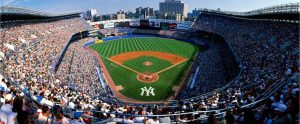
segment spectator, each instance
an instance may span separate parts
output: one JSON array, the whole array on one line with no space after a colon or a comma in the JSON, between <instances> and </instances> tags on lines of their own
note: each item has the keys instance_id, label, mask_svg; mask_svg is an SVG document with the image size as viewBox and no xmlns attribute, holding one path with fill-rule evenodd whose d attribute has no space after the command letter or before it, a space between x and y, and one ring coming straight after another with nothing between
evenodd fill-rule
<instances>
[{"instance_id":1,"label":"spectator","mask_svg":"<svg viewBox=\"0 0 300 124\"><path fill-rule=\"evenodd\" d=\"M70 124L68 119L64 116L63 108L59 106L54 106L53 109L54 115L52 117L52 122L50 123L57 124Z\"/></svg>"},{"instance_id":2,"label":"spectator","mask_svg":"<svg viewBox=\"0 0 300 124\"><path fill-rule=\"evenodd\" d=\"M51 120L52 122L51 117L50 111L48 106L42 106L41 110L42 108L42 113L39 114L37 120L36 118L36 123L39 124L51 124Z\"/></svg>"},{"instance_id":3,"label":"spectator","mask_svg":"<svg viewBox=\"0 0 300 124\"><path fill-rule=\"evenodd\" d=\"M3 80L0 82L0 91L5 91L3 92L7 91L7 86L5 82L5 79L1 79Z\"/></svg>"},{"instance_id":4,"label":"spectator","mask_svg":"<svg viewBox=\"0 0 300 124\"><path fill-rule=\"evenodd\" d=\"M75 112L74 115L74 119L69 121L71 122L69 123L74 124L85 124L85 123L82 118L81 119L82 113L80 112Z\"/></svg>"},{"instance_id":5,"label":"spectator","mask_svg":"<svg viewBox=\"0 0 300 124\"><path fill-rule=\"evenodd\" d=\"M13 121L12 117L13 119L12 115L14 115L14 112L12 111L13 105L12 107L13 103L13 98L12 94L6 94L4 100L5 98L5 103L1 106L0 111L0 120L6 124L7 123L11 122L12 119Z\"/></svg>"},{"instance_id":6,"label":"spectator","mask_svg":"<svg viewBox=\"0 0 300 124\"><path fill-rule=\"evenodd\" d=\"M207 124L219 124L219 123L216 117L215 118L215 113L213 112L211 112L207 120Z\"/></svg>"},{"instance_id":7,"label":"spectator","mask_svg":"<svg viewBox=\"0 0 300 124\"><path fill-rule=\"evenodd\" d=\"M256 124L257 122L255 117L254 116L254 112L253 114L252 110L246 109L244 111L244 117L242 123L247 124Z\"/></svg>"},{"instance_id":8,"label":"spectator","mask_svg":"<svg viewBox=\"0 0 300 124\"><path fill-rule=\"evenodd\" d=\"M27 107L23 105L24 103L23 97L21 96L16 96L14 99L13 103L13 107L12 109L13 113L10 114L11 118L14 118L10 121L13 123L17 122L19 123L28 124L29 122L28 113L24 107Z\"/></svg>"},{"instance_id":9,"label":"spectator","mask_svg":"<svg viewBox=\"0 0 300 124\"><path fill-rule=\"evenodd\" d=\"M143 123L144 122L146 117L144 117L146 114L145 110L141 109L140 111L139 109L138 115L143 115L141 116L134 117L133 121L135 122L133 123Z\"/></svg>"},{"instance_id":10,"label":"spectator","mask_svg":"<svg viewBox=\"0 0 300 124\"><path fill-rule=\"evenodd\" d=\"M226 123L227 124L234 124L234 117L229 109L228 111L227 109L225 117Z\"/></svg>"},{"instance_id":11,"label":"spectator","mask_svg":"<svg viewBox=\"0 0 300 124\"><path fill-rule=\"evenodd\" d=\"M287 106L283 104L280 104L276 107L278 108L273 109L275 110L275 117L273 122L271 123L276 124L289 124L291 123L288 119L285 112L286 112Z\"/></svg>"},{"instance_id":12,"label":"spectator","mask_svg":"<svg viewBox=\"0 0 300 124\"><path fill-rule=\"evenodd\" d=\"M132 116L126 116L126 118L122 121L125 123L134 123L133 118Z\"/></svg>"},{"instance_id":13,"label":"spectator","mask_svg":"<svg viewBox=\"0 0 300 124\"><path fill-rule=\"evenodd\" d=\"M159 122L162 123L171 123L171 120L169 116L167 116L159 118ZM168 114L169 114L167 109L166 108L162 110L161 114L165 115Z\"/></svg>"}]
</instances>

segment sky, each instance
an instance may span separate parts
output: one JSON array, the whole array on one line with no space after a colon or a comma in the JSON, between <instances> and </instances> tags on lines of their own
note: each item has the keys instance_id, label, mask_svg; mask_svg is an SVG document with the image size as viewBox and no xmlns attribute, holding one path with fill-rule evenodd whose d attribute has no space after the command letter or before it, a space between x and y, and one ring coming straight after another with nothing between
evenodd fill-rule
<instances>
[{"instance_id":1,"label":"sky","mask_svg":"<svg viewBox=\"0 0 300 124\"><path fill-rule=\"evenodd\" d=\"M165 0L0 0L2 5L10 5L15 6L24 7L36 10L53 13L63 13L75 11L82 11L90 9L97 9L97 14L110 14L115 13L120 10L126 11L130 11L135 12L135 8L140 7L149 7L153 8L158 11L159 7L159 3ZM189 6L189 12L196 8L202 8L215 9L219 8L222 10L243 12L261 8L275 5L282 4L300 2L300 0L181 0Z\"/></svg>"}]
</instances>

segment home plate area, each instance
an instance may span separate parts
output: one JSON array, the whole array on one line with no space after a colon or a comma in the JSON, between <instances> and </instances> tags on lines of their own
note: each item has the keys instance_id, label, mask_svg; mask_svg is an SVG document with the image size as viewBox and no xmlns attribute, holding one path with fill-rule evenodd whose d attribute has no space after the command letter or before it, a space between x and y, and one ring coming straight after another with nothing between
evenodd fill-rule
<instances>
[{"instance_id":1,"label":"home plate area","mask_svg":"<svg viewBox=\"0 0 300 124\"><path fill-rule=\"evenodd\" d=\"M137 79L142 82L149 83L156 82L159 78L159 76L155 73L140 73L137 75Z\"/></svg>"}]
</instances>

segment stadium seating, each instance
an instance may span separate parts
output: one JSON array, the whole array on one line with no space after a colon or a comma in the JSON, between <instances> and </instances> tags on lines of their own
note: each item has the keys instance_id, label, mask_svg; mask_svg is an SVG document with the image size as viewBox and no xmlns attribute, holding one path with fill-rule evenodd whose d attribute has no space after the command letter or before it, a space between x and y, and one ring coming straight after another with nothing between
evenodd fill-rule
<instances>
[{"instance_id":1,"label":"stadium seating","mask_svg":"<svg viewBox=\"0 0 300 124\"><path fill-rule=\"evenodd\" d=\"M206 13L202 13L193 25L192 29L216 33L223 37L225 41L238 59L240 72L235 79L231 80L237 74L236 70L229 71L234 75L227 74L225 67L233 68L229 66L220 67L220 63L233 58L222 58L224 47L218 43L209 41L210 49L199 54L198 66L200 70L199 75L193 85L193 90L185 90L179 100L175 101L173 106L162 104L130 104L122 103L111 97L110 89L105 89L99 82L100 73L96 73L96 68L101 68L92 54L83 46L92 39L86 38L73 43L69 46L56 74L52 72L52 64L72 35L81 31L92 29L80 17L48 21L16 24L4 23L0 31L1 35L0 54L1 59L0 94L1 107L11 105L14 112L18 113L17 122L22 123L34 123L43 114L51 111L60 114L55 114L56 117L63 118L71 123L76 121L79 115L83 114L85 123L102 123L110 121L129 123L154 122L166 123L175 122L181 123L186 122L195 122L204 123L218 120L222 122L253 123L275 123L282 120L288 123L295 123L299 118L299 63L299 27L297 23L252 20L230 17L225 15ZM0 115L0 122L10 122L1 108ZM153 33L161 35L173 36L176 32L161 31ZM118 32L114 29L102 31L103 33ZM226 75L232 78L225 79ZM208 86L203 88L203 83ZM212 92L207 92L216 89Z\"/></svg>"}]
</instances>

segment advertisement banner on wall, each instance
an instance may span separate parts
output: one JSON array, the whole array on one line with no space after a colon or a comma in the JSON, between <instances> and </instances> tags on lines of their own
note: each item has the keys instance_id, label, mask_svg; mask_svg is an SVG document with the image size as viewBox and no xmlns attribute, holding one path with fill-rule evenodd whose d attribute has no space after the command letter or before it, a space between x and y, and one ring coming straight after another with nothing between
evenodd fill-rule
<instances>
[{"instance_id":1,"label":"advertisement banner on wall","mask_svg":"<svg viewBox=\"0 0 300 124\"><path fill-rule=\"evenodd\" d=\"M155 27L160 27L160 22L155 22Z\"/></svg>"},{"instance_id":2,"label":"advertisement banner on wall","mask_svg":"<svg viewBox=\"0 0 300 124\"><path fill-rule=\"evenodd\" d=\"M152 20L149 24L150 27L155 27L155 22L153 21Z\"/></svg>"},{"instance_id":3,"label":"advertisement banner on wall","mask_svg":"<svg viewBox=\"0 0 300 124\"><path fill-rule=\"evenodd\" d=\"M104 26L105 30L107 28L114 28L115 26L113 22L111 23L105 23Z\"/></svg>"},{"instance_id":4,"label":"advertisement banner on wall","mask_svg":"<svg viewBox=\"0 0 300 124\"><path fill-rule=\"evenodd\" d=\"M140 22L138 21L130 21L130 26L140 26Z\"/></svg>"},{"instance_id":5,"label":"advertisement banner on wall","mask_svg":"<svg viewBox=\"0 0 300 124\"><path fill-rule=\"evenodd\" d=\"M115 22L114 25L115 27L119 27L119 22Z\"/></svg>"},{"instance_id":6,"label":"advertisement banner on wall","mask_svg":"<svg viewBox=\"0 0 300 124\"><path fill-rule=\"evenodd\" d=\"M177 23L177 29L180 29L185 30L189 29L189 28L191 25L191 23Z\"/></svg>"},{"instance_id":7,"label":"advertisement banner on wall","mask_svg":"<svg viewBox=\"0 0 300 124\"><path fill-rule=\"evenodd\" d=\"M127 21L125 22L119 22L118 26L115 27L129 27L130 25L131 24Z\"/></svg>"},{"instance_id":8,"label":"advertisement banner on wall","mask_svg":"<svg viewBox=\"0 0 300 124\"><path fill-rule=\"evenodd\" d=\"M177 24L175 23L170 23L169 26L169 30L175 30L177 28Z\"/></svg>"},{"instance_id":9,"label":"advertisement banner on wall","mask_svg":"<svg viewBox=\"0 0 300 124\"><path fill-rule=\"evenodd\" d=\"M94 29L99 29L99 24L96 24L94 25L93 26Z\"/></svg>"},{"instance_id":10,"label":"advertisement banner on wall","mask_svg":"<svg viewBox=\"0 0 300 124\"><path fill-rule=\"evenodd\" d=\"M104 24L99 24L99 29L104 29Z\"/></svg>"},{"instance_id":11,"label":"advertisement banner on wall","mask_svg":"<svg viewBox=\"0 0 300 124\"><path fill-rule=\"evenodd\" d=\"M140 27L144 28L149 27L149 20L140 20Z\"/></svg>"}]
</instances>

